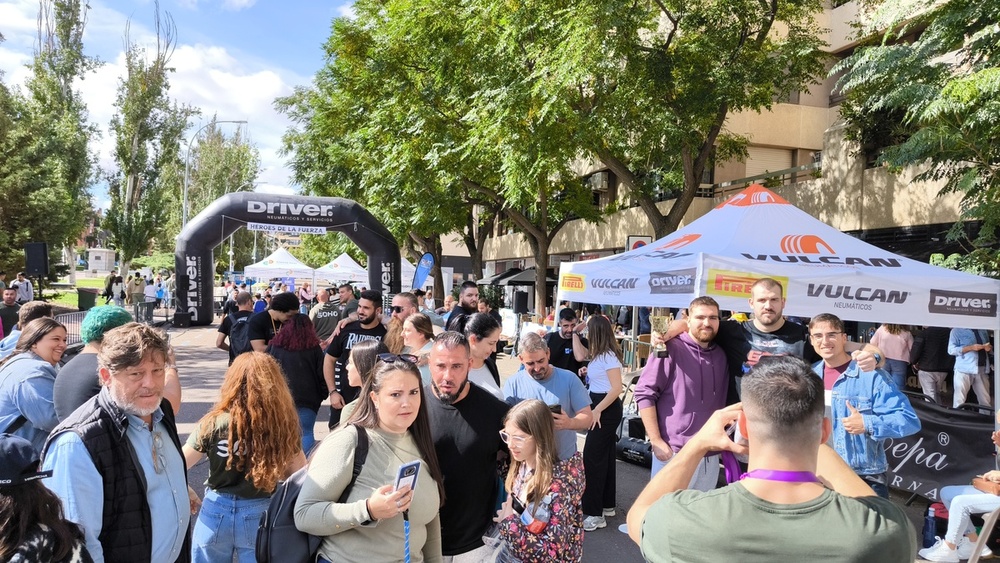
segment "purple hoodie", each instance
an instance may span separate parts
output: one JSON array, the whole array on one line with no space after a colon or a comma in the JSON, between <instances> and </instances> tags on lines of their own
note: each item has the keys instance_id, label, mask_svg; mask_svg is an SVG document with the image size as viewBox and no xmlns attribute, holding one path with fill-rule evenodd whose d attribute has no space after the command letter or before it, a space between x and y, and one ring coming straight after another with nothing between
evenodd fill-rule
<instances>
[{"instance_id":1,"label":"purple hoodie","mask_svg":"<svg viewBox=\"0 0 1000 563\"><path fill-rule=\"evenodd\" d=\"M725 406L728 392L728 373L725 353L714 342L704 349L686 332L666 342L669 358L658 358L654 353L649 359L635 387L634 396L639 410L655 406L661 435L670 445L672 450L676 452L700 429L715 411Z\"/></svg>"}]
</instances>

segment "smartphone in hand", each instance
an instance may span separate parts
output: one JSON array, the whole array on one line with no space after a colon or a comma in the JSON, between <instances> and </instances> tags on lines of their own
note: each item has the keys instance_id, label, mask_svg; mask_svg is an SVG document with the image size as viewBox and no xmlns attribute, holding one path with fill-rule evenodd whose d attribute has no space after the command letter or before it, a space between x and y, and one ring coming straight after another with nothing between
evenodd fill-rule
<instances>
[{"instance_id":1,"label":"smartphone in hand","mask_svg":"<svg viewBox=\"0 0 1000 563\"><path fill-rule=\"evenodd\" d=\"M398 490L404 486L408 486L410 490L414 490L416 486L420 468L420 461L414 461L400 466L395 481L394 490Z\"/></svg>"}]
</instances>

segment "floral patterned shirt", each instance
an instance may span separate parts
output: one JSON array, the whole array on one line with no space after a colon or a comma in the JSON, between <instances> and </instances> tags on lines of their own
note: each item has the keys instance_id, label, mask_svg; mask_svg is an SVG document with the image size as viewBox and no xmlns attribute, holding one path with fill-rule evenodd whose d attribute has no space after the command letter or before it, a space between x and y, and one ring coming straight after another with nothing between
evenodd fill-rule
<instances>
[{"instance_id":1,"label":"floral patterned shirt","mask_svg":"<svg viewBox=\"0 0 1000 563\"><path fill-rule=\"evenodd\" d=\"M547 563L552 561L571 562L581 561L583 548L583 515L581 502L585 485L584 468L581 454L577 453L570 458L559 462L553 469L553 477L549 494L551 515L547 526L538 534L531 533L522 523L518 514L513 514L500 522L500 534L516 557L526 563ZM523 501L522 492L526 474L521 473L515 481L513 495ZM526 467L522 465L522 473Z\"/></svg>"}]
</instances>

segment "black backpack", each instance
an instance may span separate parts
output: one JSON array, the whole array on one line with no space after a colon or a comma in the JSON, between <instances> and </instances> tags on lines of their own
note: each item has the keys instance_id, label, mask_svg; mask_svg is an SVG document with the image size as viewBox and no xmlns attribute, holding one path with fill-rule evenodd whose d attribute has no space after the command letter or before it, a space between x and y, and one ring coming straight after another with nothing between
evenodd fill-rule
<instances>
[{"instance_id":1,"label":"black backpack","mask_svg":"<svg viewBox=\"0 0 1000 563\"><path fill-rule=\"evenodd\" d=\"M257 533L255 548L257 563L313 563L316 559L316 555L322 542L322 537L312 535L298 530L294 521L294 508L308 470L308 465L293 473L287 480L278 484L272 496L268 507L261 517ZM355 425L358 441L355 449L352 479L338 500L341 504L346 501L364 465L369 450L369 441L365 428Z\"/></svg>"},{"instance_id":2,"label":"black backpack","mask_svg":"<svg viewBox=\"0 0 1000 563\"><path fill-rule=\"evenodd\" d=\"M231 325L229 335L229 345L234 357L252 350L249 337L249 326L248 324L249 316L237 318L234 314L230 314L229 317Z\"/></svg>"}]
</instances>

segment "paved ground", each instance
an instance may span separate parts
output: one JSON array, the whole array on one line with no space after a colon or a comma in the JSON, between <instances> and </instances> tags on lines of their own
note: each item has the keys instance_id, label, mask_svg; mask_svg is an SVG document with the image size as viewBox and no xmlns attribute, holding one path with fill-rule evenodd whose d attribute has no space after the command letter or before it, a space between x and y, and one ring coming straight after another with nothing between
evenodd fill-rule
<instances>
[{"instance_id":1,"label":"paved ground","mask_svg":"<svg viewBox=\"0 0 1000 563\"><path fill-rule=\"evenodd\" d=\"M179 430L183 441L218 397L218 390L227 366L227 353L214 347L217 326L183 329L169 329L171 341L177 350L177 361L184 391L182 406L178 414ZM617 516L608 519L608 527L585 535L584 562L643 562L639 548L624 534L618 531L618 526L624 524L626 512L648 480L648 469L627 463L618 460L618 497ZM499 363L502 378L506 378L519 368L516 358L501 356ZM191 484L203 483L207 476L207 462L203 461L190 472ZM919 533L923 507L918 501L906 510ZM323 405L317 425L317 439L325 435L329 416L328 406ZM894 496L893 500L901 504L906 498ZM195 485L195 490L201 491L202 487ZM584 444L581 435L580 448Z\"/></svg>"}]
</instances>

